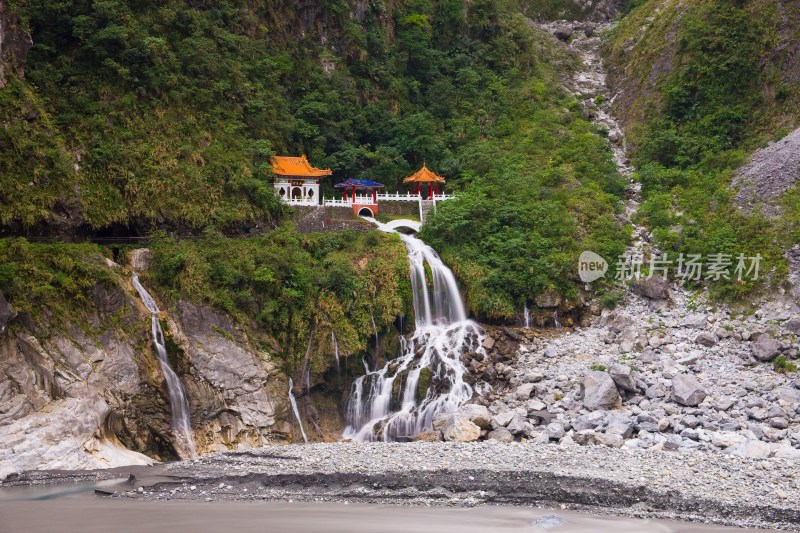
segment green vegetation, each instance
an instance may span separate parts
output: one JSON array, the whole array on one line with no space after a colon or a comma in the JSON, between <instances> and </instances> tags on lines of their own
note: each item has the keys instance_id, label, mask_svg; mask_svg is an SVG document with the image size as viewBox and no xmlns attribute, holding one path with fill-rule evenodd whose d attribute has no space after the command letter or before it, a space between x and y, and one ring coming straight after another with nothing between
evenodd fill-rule
<instances>
[{"instance_id":1,"label":"green vegetation","mask_svg":"<svg viewBox=\"0 0 800 533\"><path fill-rule=\"evenodd\" d=\"M374 232L356 232L348 231L301 235L288 226L283 226L266 235L248 239L229 239L209 231L202 239L178 241L164 238L151 245L156 262L146 281L152 286L160 288L159 293L173 300L184 298L208 304L224 311L258 339L265 335L278 343L268 349L282 356L288 370L297 369L306 352L310 337L315 338L314 346L326 348L319 353L330 354L331 332L335 334L342 356L364 353L373 334L373 318L381 334L388 333L398 315L409 316L413 314L407 259L404 246L396 236ZM324 370L329 360L315 357L315 353L308 354L316 372Z\"/></svg>"},{"instance_id":2,"label":"green vegetation","mask_svg":"<svg viewBox=\"0 0 800 533\"><path fill-rule=\"evenodd\" d=\"M171 0L154 5L126 0L62 2L15 0L10 4L30 30L35 44L26 63L26 81L15 80L2 92L4 129L0 129L0 224L20 229L63 221L97 230L120 226L141 233L158 229L173 233L199 233L207 227L233 235L254 227L278 227L284 212L272 193L268 159L271 153L307 153L314 164L333 168L335 177L373 178L393 188L424 162L448 178L451 190L464 191L459 201L442 205L425 233L466 283L472 310L485 317L508 318L541 291L552 289L571 297L577 295L572 274L576 254L586 248L611 257L621 251L626 237L613 216L622 187L603 138L581 115L577 101L561 92L559 75L573 65L544 32L530 26L517 0L410 0L369 2L358 19L344 0L312 4L299 14L294 3L281 1L266 6L238 1L191 5ZM572 2L549 3L561 9Z\"/></svg>"},{"instance_id":3,"label":"green vegetation","mask_svg":"<svg viewBox=\"0 0 800 533\"><path fill-rule=\"evenodd\" d=\"M68 315L70 309L85 307L91 302L91 290L98 283L115 284L115 278L106 265L106 251L97 245L89 244L33 244L21 238L0 239L0 290L16 310L39 316L42 312L57 320Z\"/></svg>"},{"instance_id":4,"label":"green vegetation","mask_svg":"<svg viewBox=\"0 0 800 533\"><path fill-rule=\"evenodd\" d=\"M595 371L606 372L607 368L604 364L596 362L593 362L590 366L590 370Z\"/></svg>"},{"instance_id":5,"label":"green vegetation","mask_svg":"<svg viewBox=\"0 0 800 533\"><path fill-rule=\"evenodd\" d=\"M773 360L772 364L775 371L781 373L788 373L797 371L797 365L784 357L785 356L778 356Z\"/></svg>"},{"instance_id":6,"label":"green vegetation","mask_svg":"<svg viewBox=\"0 0 800 533\"><path fill-rule=\"evenodd\" d=\"M461 151L465 165L462 176L465 189L456 200L441 204L423 228L422 237L441 252L444 258L466 285L468 300L474 312L485 317L508 318L541 293L552 290L569 298L576 297L575 263L582 250L591 250L605 257L616 257L624 252L627 235L615 218L624 184L612 161L605 141L590 123L577 117L573 102L559 94L555 72L543 67L534 78L524 79L510 86L508 106L487 138L464 146Z\"/></svg>"},{"instance_id":7,"label":"green vegetation","mask_svg":"<svg viewBox=\"0 0 800 533\"><path fill-rule=\"evenodd\" d=\"M679 254L728 254L735 257L762 255L761 274L768 273L771 284L785 280L786 266L781 250L798 234L797 196L787 196L783 219L769 220L757 213L750 217L733 205L734 190L730 187L733 171L744 162L746 154L760 144L764 135L777 129L777 125L797 121L791 110L797 108L798 95L779 81L782 58L773 54L780 20L772 4L756 0L737 2L714 0L679 2L672 0L646 0L613 32L609 59L616 68L624 68L639 84L642 96L632 103L630 116L639 121L631 128L645 201L639 209L639 221L651 227L659 245L676 259ZM732 279L715 281L709 286L715 296L736 300L763 286L764 275L757 281ZM663 58L673 56L670 67L654 76L654 64L664 68ZM639 38L632 52L629 43Z\"/></svg>"}]
</instances>

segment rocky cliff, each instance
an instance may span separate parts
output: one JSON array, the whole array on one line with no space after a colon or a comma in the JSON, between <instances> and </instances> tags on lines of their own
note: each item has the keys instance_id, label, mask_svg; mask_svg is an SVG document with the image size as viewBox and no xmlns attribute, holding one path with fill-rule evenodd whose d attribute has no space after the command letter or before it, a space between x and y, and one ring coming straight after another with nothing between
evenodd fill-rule
<instances>
[{"instance_id":1,"label":"rocky cliff","mask_svg":"<svg viewBox=\"0 0 800 533\"><path fill-rule=\"evenodd\" d=\"M9 11L5 3L0 3L0 89L4 88L10 75L15 75L21 78L24 77L24 64L27 54L33 43L30 35L20 27L18 18Z\"/></svg>"},{"instance_id":2,"label":"rocky cliff","mask_svg":"<svg viewBox=\"0 0 800 533\"><path fill-rule=\"evenodd\" d=\"M94 287L86 321L79 316L56 316L43 308L37 317L27 313L17 313L0 297L0 442L0 477L27 469L100 468L176 458L167 395L150 338L149 315L129 285L127 275L121 267L109 262L109 270L114 283L99 283ZM286 380L267 353L254 345L226 316L183 300L163 314L170 358L188 393L195 439L200 453L284 441L289 433Z\"/></svg>"}]
</instances>

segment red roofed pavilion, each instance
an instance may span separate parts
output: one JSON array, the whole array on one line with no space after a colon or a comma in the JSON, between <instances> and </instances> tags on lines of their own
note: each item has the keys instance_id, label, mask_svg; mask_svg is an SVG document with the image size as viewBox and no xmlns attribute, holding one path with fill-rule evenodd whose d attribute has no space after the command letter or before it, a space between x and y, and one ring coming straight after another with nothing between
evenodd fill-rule
<instances>
[{"instance_id":1,"label":"red roofed pavilion","mask_svg":"<svg viewBox=\"0 0 800 533\"><path fill-rule=\"evenodd\" d=\"M420 195L421 189L421 185L424 183L428 183L429 189L429 199L439 194L438 184L440 183L444 184L446 182L445 178L438 175L429 169L424 162L422 168L412 175L404 179L403 182L412 184L416 183L417 195ZM437 184L435 188L433 184Z\"/></svg>"}]
</instances>

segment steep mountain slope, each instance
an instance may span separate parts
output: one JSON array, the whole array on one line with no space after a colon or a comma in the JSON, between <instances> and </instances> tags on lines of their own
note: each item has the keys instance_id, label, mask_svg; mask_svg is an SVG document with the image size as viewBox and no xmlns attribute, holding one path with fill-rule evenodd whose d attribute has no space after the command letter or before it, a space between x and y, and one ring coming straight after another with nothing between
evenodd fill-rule
<instances>
[{"instance_id":1,"label":"steep mountain slope","mask_svg":"<svg viewBox=\"0 0 800 533\"><path fill-rule=\"evenodd\" d=\"M651 227L659 246L669 253L717 254L763 256L762 279L757 283L732 280L712 284L717 296L737 298L754 291L766 277L774 287L786 281L787 263L783 252L796 243L798 211L796 188L783 187L772 203L783 207L778 218L767 218L758 211L740 210L735 201L739 180L732 186L732 176L753 150L785 136L800 123L800 95L796 83L800 70L796 29L800 20L800 5L779 0L753 0L733 3L713 0L686 2L678 0L648 0L636 7L610 35L608 50L611 83L617 94L613 108L625 127L636 162L645 200L639 211L640 221Z\"/></svg>"},{"instance_id":2,"label":"steep mountain slope","mask_svg":"<svg viewBox=\"0 0 800 533\"><path fill-rule=\"evenodd\" d=\"M624 246L625 233L614 217L622 187L604 138L582 116L576 101L562 89L559 76L575 63L523 14L527 7L512 0L370 2L189 4L172 0L157 7L120 0L64 4L20 0L10 4L34 37L25 80L13 79L3 91L0 194L2 231L16 235L142 235L157 229L180 234L197 233L210 226L233 236L277 227L284 213L272 192L267 158L274 150L284 153L306 152L314 163L334 169L334 180L346 177L371 178L393 187L424 162L449 179L451 189L471 191L454 209L473 209L467 203L478 197L482 208L468 216L484 223L500 210L511 243L530 242L515 251L498 241L482 254L498 258L476 269L466 240L483 239L481 230L465 235L464 247L450 256L469 290L471 310L482 316L509 319L540 292L551 290L575 299L577 292L570 268L577 251L588 246L612 256ZM436 231L442 236L460 231L459 214L443 208ZM512 273L512 284L499 272L512 256L531 265L528 274ZM519 215L534 212L542 224Z\"/></svg>"}]
</instances>

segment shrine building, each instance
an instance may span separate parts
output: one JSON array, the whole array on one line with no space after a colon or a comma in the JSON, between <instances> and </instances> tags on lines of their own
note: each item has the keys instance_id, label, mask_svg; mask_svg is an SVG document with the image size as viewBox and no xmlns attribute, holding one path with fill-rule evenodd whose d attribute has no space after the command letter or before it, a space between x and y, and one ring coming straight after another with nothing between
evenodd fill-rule
<instances>
[{"instance_id":1,"label":"shrine building","mask_svg":"<svg viewBox=\"0 0 800 533\"><path fill-rule=\"evenodd\" d=\"M309 163L305 155L299 157L281 156L274 156L271 161L276 178L274 182L274 188L276 193L283 202L293 205L315 206L320 205L320 178L332 175L331 169L320 169L313 166Z\"/></svg>"}]
</instances>

